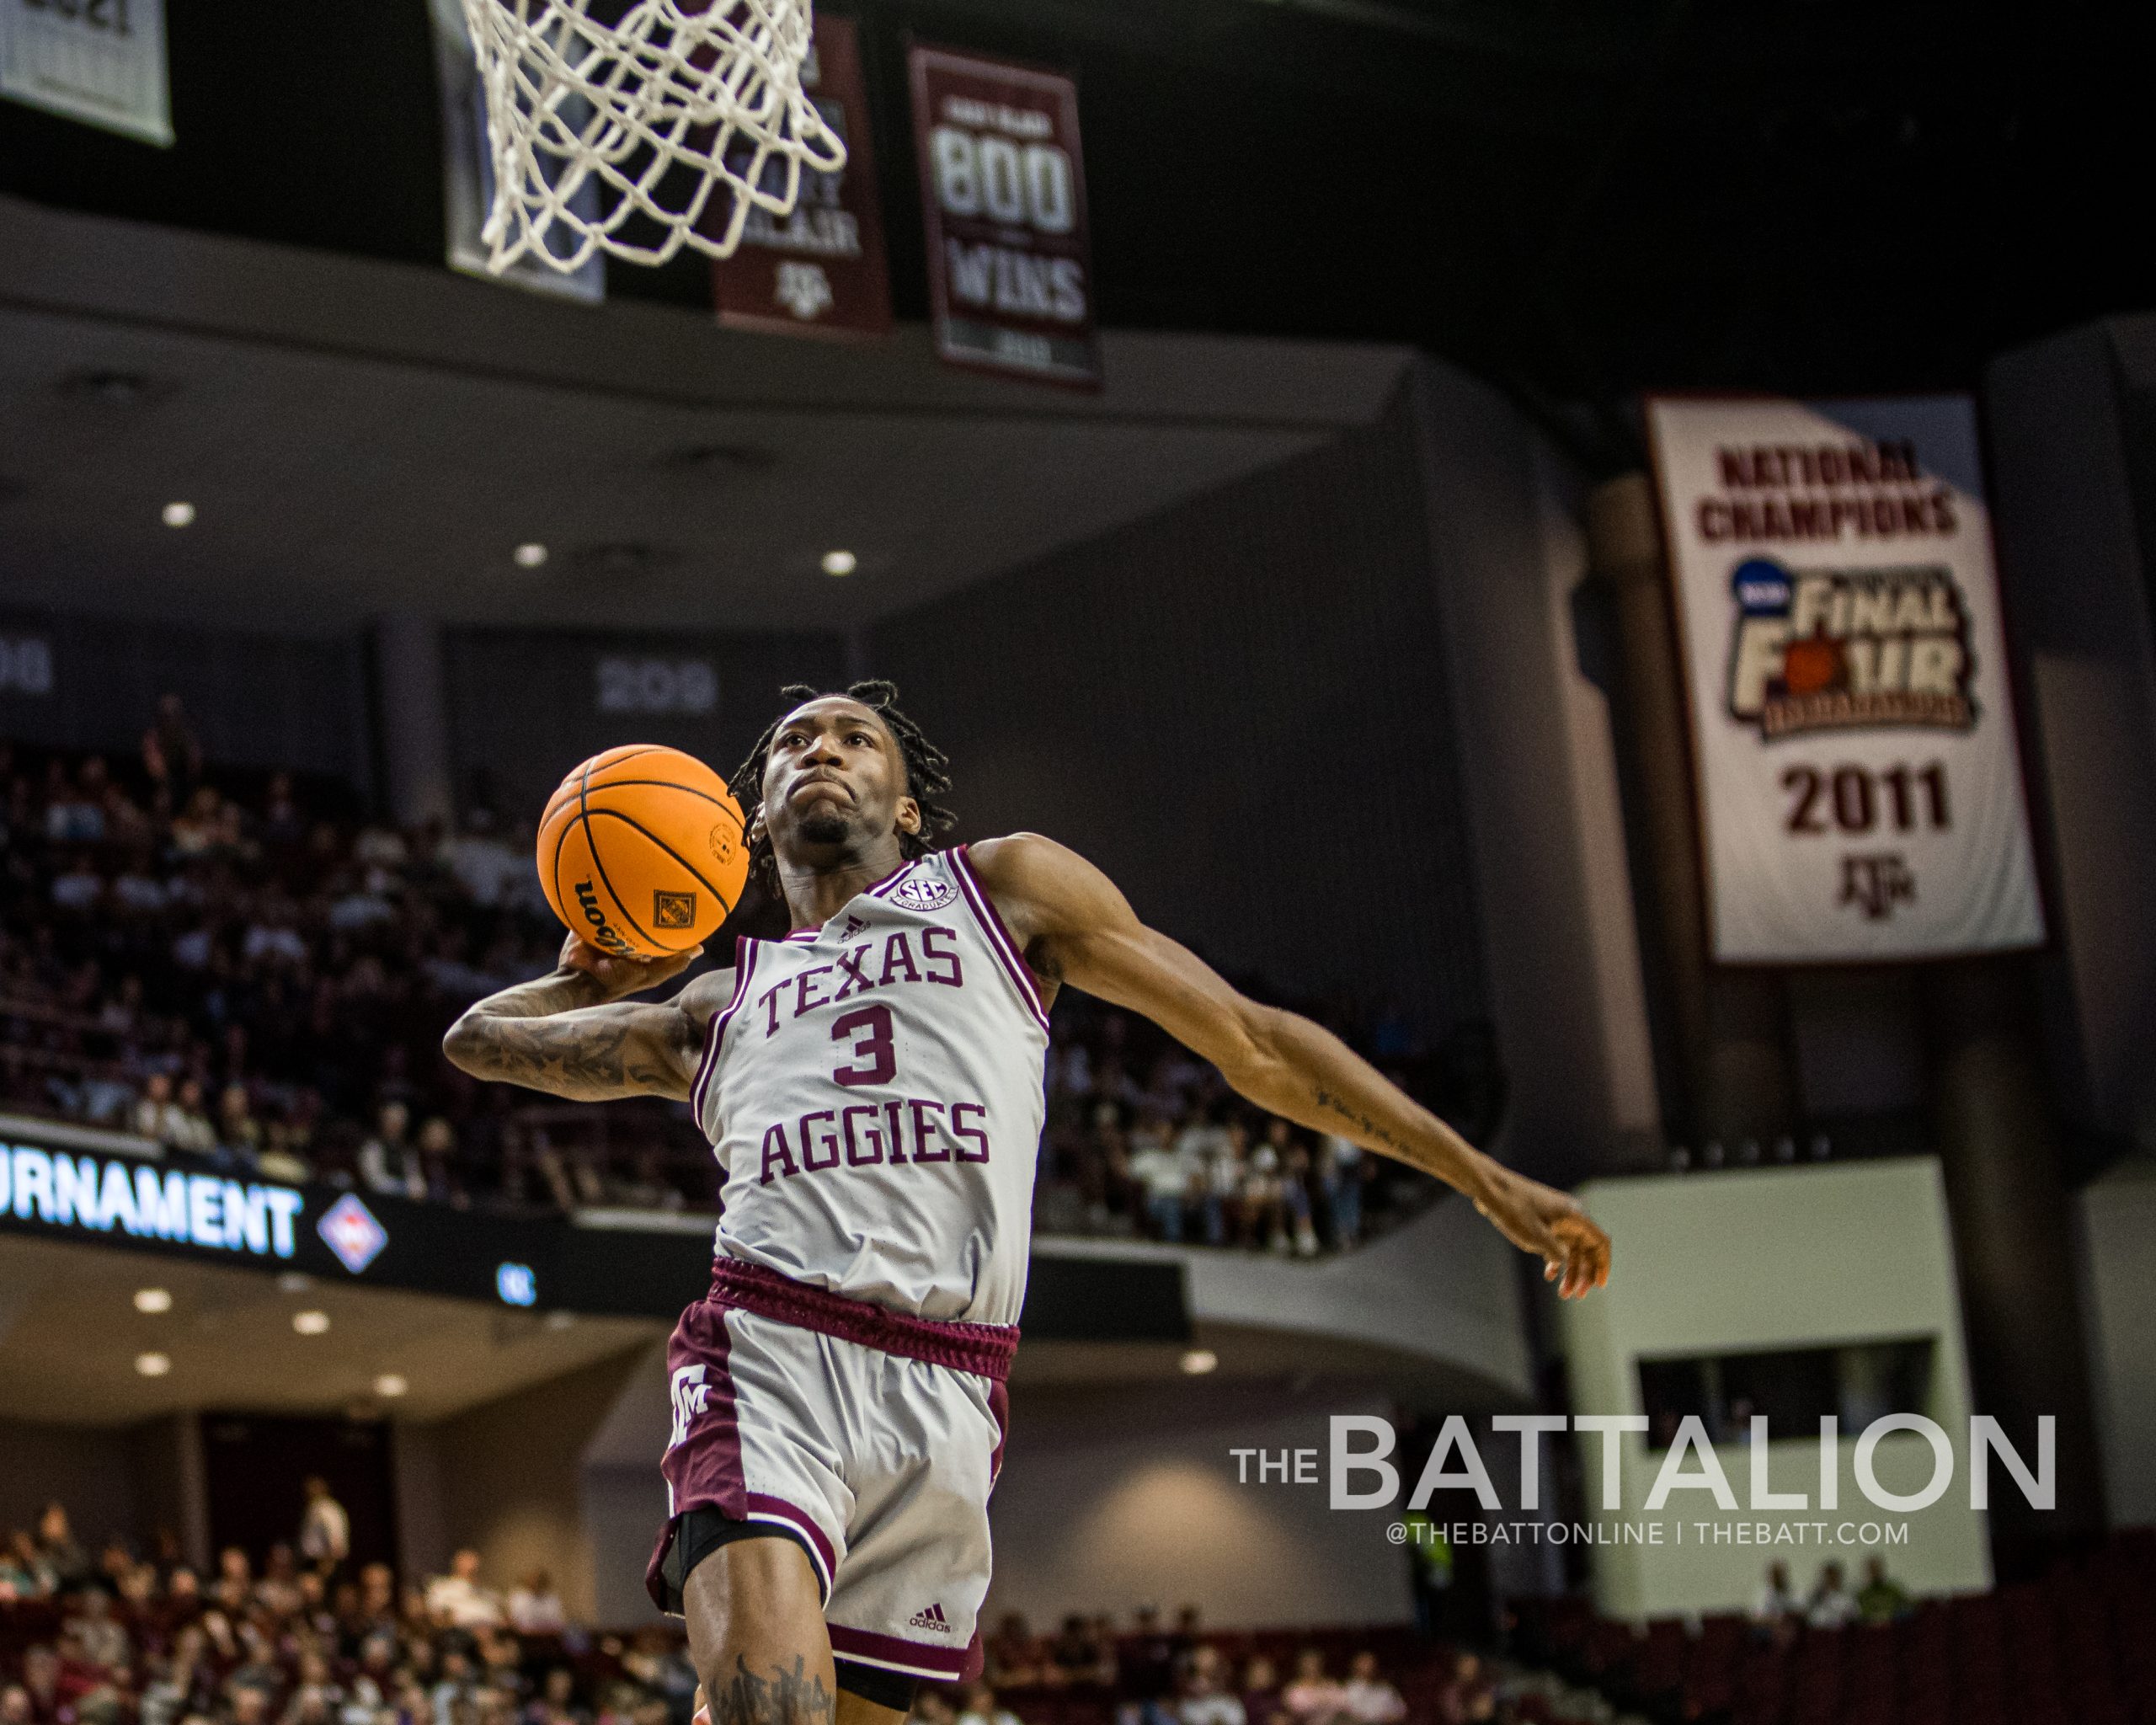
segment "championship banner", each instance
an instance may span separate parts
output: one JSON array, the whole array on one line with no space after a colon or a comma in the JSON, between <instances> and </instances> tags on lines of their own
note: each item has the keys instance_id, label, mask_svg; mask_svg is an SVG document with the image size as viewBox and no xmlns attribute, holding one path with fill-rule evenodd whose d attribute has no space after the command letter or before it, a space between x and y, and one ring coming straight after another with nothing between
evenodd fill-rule
<instances>
[{"instance_id":1,"label":"championship banner","mask_svg":"<svg viewBox=\"0 0 2156 1725\"><path fill-rule=\"evenodd\" d=\"M814 45L802 69L802 83L827 124L846 144L847 163L838 174L803 171L797 205L791 216L778 217L760 206L750 209L734 254L712 262L714 301L722 325L770 331L850 336L883 334L892 321L878 190L866 92L854 24L849 19L819 13L814 23ZM716 190L701 225L706 232L723 232L731 210L723 190ZM774 160L766 170L776 179L783 165Z\"/></svg>"},{"instance_id":2,"label":"championship banner","mask_svg":"<svg viewBox=\"0 0 2156 1725\"><path fill-rule=\"evenodd\" d=\"M2032 947L2045 937L2023 793L1973 403L1963 397L1813 404L1770 399L1655 399L1647 405L1689 700L1714 958L1736 963L1850 962L1916 959Z\"/></svg>"},{"instance_id":3,"label":"championship banner","mask_svg":"<svg viewBox=\"0 0 2156 1725\"><path fill-rule=\"evenodd\" d=\"M488 268L488 248L481 236L494 193L494 161L484 92L460 0L430 0L441 109L446 261L457 272L546 294L596 303L605 297L604 259L595 254L573 273L561 273L533 256L520 257L498 276ZM571 203L587 219L598 212L597 184L587 180ZM565 229L549 229L547 243L556 245ZM573 109L582 99L570 97L563 106Z\"/></svg>"},{"instance_id":4,"label":"championship banner","mask_svg":"<svg viewBox=\"0 0 2156 1725\"><path fill-rule=\"evenodd\" d=\"M922 187L932 317L937 354L949 363L1091 388L1099 387L1102 373L1095 333L1090 249L1075 83L1068 77L1016 63L915 44L910 55L915 128Z\"/></svg>"},{"instance_id":5,"label":"championship banner","mask_svg":"<svg viewBox=\"0 0 2156 1725\"><path fill-rule=\"evenodd\" d=\"M0 95L158 147L173 145L163 0L0 0Z\"/></svg>"}]
</instances>

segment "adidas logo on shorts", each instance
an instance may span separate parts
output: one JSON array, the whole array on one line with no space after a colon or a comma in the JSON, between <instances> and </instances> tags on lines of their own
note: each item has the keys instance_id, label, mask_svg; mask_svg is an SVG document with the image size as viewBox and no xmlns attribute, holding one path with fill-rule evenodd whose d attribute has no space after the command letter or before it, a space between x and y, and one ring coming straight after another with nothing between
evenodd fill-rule
<instances>
[{"instance_id":1,"label":"adidas logo on shorts","mask_svg":"<svg viewBox=\"0 0 2156 1725\"><path fill-rule=\"evenodd\" d=\"M953 1633L952 1627L940 1604L932 1604L908 1620L909 1626L931 1631L946 1635Z\"/></svg>"}]
</instances>

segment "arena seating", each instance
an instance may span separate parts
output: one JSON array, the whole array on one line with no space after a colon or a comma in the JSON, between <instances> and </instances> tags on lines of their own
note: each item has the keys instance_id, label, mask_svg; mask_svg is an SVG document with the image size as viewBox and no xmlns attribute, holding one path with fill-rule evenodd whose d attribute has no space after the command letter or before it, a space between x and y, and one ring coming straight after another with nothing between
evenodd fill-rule
<instances>
[{"instance_id":1,"label":"arena seating","mask_svg":"<svg viewBox=\"0 0 2156 1725\"><path fill-rule=\"evenodd\" d=\"M1739 1616L1709 1616L1691 1625L1665 1619L1637 1628L1596 1618L1581 1601L1520 1606L1518 1649L1660 1722L1706 1725L2156 1725L2156 1530L2121 1535L2107 1546L2037 1581L1981 1594L1924 1601L1900 1621L1766 1637Z\"/></svg>"},{"instance_id":2,"label":"arena seating","mask_svg":"<svg viewBox=\"0 0 2156 1725\"><path fill-rule=\"evenodd\" d=\"M606 1635L577 1628L535 1635L467 1621L461 1628L418 1588L398 1592L386 1567L327 1586L296 1571L286 1551L259 1578L232 1552L219 1583L204 1593L110 1544L86 1574L87 1557L76 1549L68 1590L6 1598L34 1574L43 1587L55 1581L45 1546L21 1534L0 1546L0 1717L16 1725L241 1725L282 1720L297 1725L687 1725L693 1679L675 1626ZM1370 1652L1406 1704L1406 1725L1440 1725L1439 1699L1454 1655L1402 1626L1330 1627L1181 1633L1172 1642L1180 1654L1202 1643L1219 1651L1231 1672L1262 1655L1284 1674L1307 1648L1321 1653L1328 1674L1344 1674L1355 1653ZM1121 1681L1001 1685L997 1700L1027 1725L1116 1725L1134 1696ZM1112 1641L1118 1672L1134 1670L1140 1642L1161 1642L1150 1632ZM566 1695L549 1694L549 1674L569 1672ZM1534 1725L1547 1715L1531 1707L1504 1715Z\"/></svg>"},{"instance_id":3,"label":"arena seating","mask_svg":"<svg viewBox=\"0 0 2156 1725\"><path fill-rule=\"evenodd\" d=\"M550 968L563 934L539 893L526 836L510 836L483 814L462 832L370 824L348 787L263 772L153 777L147 766L0 745L0 854L9 886L0 921L0 1110L73 1119L161 1139L173 1155L469 1207L712 1210L718 1171L685 1111L656 1101L576 1107L469 1080L440 1057L441 1033L471 999ZM1215 1071L1181 1055L1154 1028L1073 996L1059 1004L1036 1217L1042 1231L1170 1237L1304 1255L1346 1246L1422 1207L1435 1188L1412 1171L1276 1128L1228 1096ZM1471 1133L1492 1126L1502 1092L1484 1039L1470 1030L1437 1055L1419 1057L1380 1031L1370 1051ZM777 910L751 899L741 917L767 934Z\"/></svg>"}]
</instances>

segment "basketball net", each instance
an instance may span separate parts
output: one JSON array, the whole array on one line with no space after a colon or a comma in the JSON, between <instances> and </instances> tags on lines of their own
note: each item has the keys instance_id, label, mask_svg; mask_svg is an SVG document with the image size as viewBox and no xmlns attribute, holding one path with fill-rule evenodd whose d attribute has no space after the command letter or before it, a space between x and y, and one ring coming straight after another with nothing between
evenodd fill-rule
<instances>
[{"instance_id":1,"label":"basketball net","mask_svg":"<svg viewBox=\"0 0 2156 1725\"><path fill-rule=\"evenodd\" d=\"M810 1L807 0L462 0L488 106L495 189L483 235L495 275L527 254L566 274L579 270L596 249L649 265L666 262L686 243L722 259L734 251L752 206L783 217L794 209L803 170L834 173L845 165L846 148L801 88L801 70L812 41ZM586 15L591 8L622 13L611 25ZM723 188L725 206L705 218L715 189Z\"/></svg>"}]
</instances>

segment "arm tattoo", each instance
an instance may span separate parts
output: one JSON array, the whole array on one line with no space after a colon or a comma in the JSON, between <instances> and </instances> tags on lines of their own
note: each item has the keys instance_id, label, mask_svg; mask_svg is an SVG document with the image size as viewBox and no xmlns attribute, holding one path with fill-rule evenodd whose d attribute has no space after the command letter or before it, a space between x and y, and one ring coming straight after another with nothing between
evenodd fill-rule
<instances>
[{"instance_id":1,"label":"arm tattoo","mask_svg":"<svg viewBox=\"0 0 2156 1725\"><path fill-rule=\"evenodd\" d=\"M488 1076L565 1095L603 1097L627 1088L663 1089L676 1079L670 1069L648 1059L648 1051L636 1046L627 1023L504 1018L486 1015L478 1023L484 1039L483 1060Z\"/></svg>"},{"instance_id":2,"label":"arm tattoo","mask_svg":"<svg viewBox=\"0 0 2156 1725\"><path fill-rule=\"evenodd\" d=\"M831 1725L835 1718L835 1696L825 1687L819 1674L808 1673L803 1656L796 1654L791 1671L775 1666L767 1678L750 1673L744 1656L737 1655L734 1674L714 1688L707 1688L707 1703L712 1725Z\"/></svg>"},{"instance_id":3,"label":"arm tattoo","mask_svg":"<svg viewBox=\"0 0 2156 1725\"><path fill-rule=\"evenodd\" d=\"M451 1029L445 1046L456 1065L478 1076L515 1083L578 1100L600 1100L644 1091L671 1095L680 1088L680 1075L654 1045L647 1025L639 1033L638 1017L651 1009L629 1004L603 1012L579 1010L606 1006L606 996L593 979L579 971L563 971L503 991L469 1008Z\"/></svg>"},{"instance_id":4,"label":"arm tattoo","mask_svg":"<svg viewBox=\"0 0 2156 1725\"><path fill-rule=\"evenodd\" d=\"M1406 1156L1412 1155L1411 1146L1369 1116L1349 1100L1321 1084L1314 1089L1314 1100L1319 1108L1357 1128L1377 1143Z\"/></svg>"}]
</instances>

